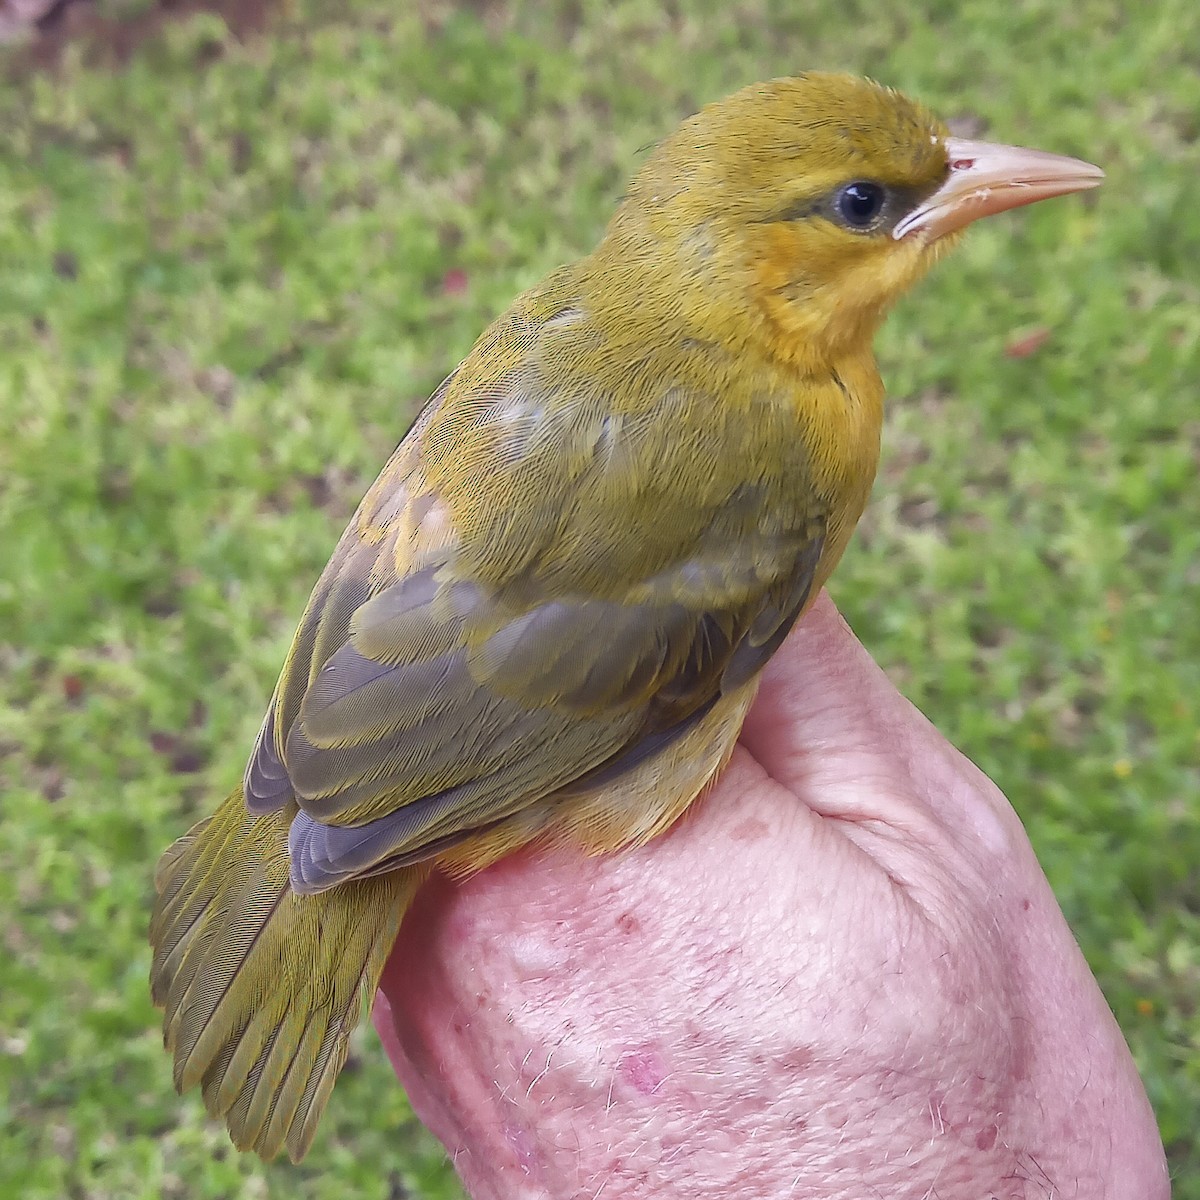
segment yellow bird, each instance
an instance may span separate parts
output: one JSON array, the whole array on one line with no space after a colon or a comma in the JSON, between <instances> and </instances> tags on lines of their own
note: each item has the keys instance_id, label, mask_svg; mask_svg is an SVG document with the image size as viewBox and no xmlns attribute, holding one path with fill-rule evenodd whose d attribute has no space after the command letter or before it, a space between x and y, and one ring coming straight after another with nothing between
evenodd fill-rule
<instances>
[{"instance_id":1,"label":"yellow bird","mask_svg":"<svg viewBox=\"0 0 1200 1200\"><path fill-rule=\"evenodd\" d=\"M975 217L1098 185L1103 172L1076 159L953 137L931 113L892 90L851 76L814 73L750 86L685 121L638 170L596 250L517 298L436 392L359 507L311 596L239 788L163 855L157 870L151 981L180 1090L197 1086L238 1147L303 1157L410 901L430 870L468 874L537 839L563 839L591 854L641 844L670 826L727 762L765 664L835 568L866 502L877 467L883 396L871 342L885 312Z\"/></svg>"}]
</instances>

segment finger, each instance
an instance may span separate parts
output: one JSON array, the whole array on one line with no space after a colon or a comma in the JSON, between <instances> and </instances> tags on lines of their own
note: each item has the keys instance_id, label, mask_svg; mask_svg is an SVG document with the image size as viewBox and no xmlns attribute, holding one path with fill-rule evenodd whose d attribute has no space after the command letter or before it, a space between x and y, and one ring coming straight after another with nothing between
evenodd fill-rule
<instances>
[{"instance_id":1,"label":"finger","mask_svg":"<svg viewBox=\"0 0 1200 1200\"><path fill-rule=\"evenodd\" d=\"M931 848L949 842L960 851L966 849L989 871L998 855L1033 856L1018 818L999 789L940 734L927 718L898 691L855 636L824 592L765 669L759 696L746 721L740 741L770 775L821 816L847 823L847 833L877 824Z\"/></svg>"},{"instance_id":2,"label":"finger","mask_svg":"<svg viewBox=\"0 0 1200 1200\"><path fill-rule=\"evenodd\" d=\"M789 787L805 786L817 791L823 779L840 780L851 767L855 778L860 771L885 768L890 782L904 749L908 727L923 719L897 691L861 645L824 591L765 669L758 697L744 726L741 741L773 778Z\"/></svg>"}]
</instances>

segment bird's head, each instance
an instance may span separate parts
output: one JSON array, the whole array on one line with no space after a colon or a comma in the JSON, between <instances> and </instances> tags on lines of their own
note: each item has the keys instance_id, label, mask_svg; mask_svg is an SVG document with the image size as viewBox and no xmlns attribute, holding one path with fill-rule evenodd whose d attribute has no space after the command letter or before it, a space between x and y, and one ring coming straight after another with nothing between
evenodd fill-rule
<instances>
[{"instance_id":1,"label":"bird's head","mask_svg":"<svg viewBox=\"0 0 1200 1200\"><path fill-rule=\"evenodd\" d=\"M672 258L681 302L740 337L768 337L775 352L803 367L815 367L868 344L890 302L920 278L966 224L980 217L1041 199L1097 186L1104 172L1078 160L1013 147L955 138L934 114L891 89L849 75L812 73L748 87L694 115L663 142L636 176L609 236L637 236L645 255L647 239Z\"/></svg>"}]
</instances>

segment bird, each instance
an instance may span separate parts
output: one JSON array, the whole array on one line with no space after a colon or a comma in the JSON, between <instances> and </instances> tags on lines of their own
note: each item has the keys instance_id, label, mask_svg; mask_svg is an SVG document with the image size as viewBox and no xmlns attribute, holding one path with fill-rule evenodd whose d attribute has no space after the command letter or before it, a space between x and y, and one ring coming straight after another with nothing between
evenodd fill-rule
<instances>
[{"instance_id":1,"label":"bird","mask_svg":"<svg viewBox=\"0 0 1200 1200\"><path fill-rule=\"evenodd\" d=\"M179 1091L196 1087L239 1149L303 1158L412 897L434 870L462 878L527 845L564 844L590 855L641 845L670 828L728 762L763 668L833 572L869 497L879 456L884 394L871 343L887 311L979 217L1099 185L1104 172L1075 158L954 136L926 107L885 86L855 76L814 71L750 85L692 115L646 156L592 253L552 272L497 318L432 396L362 501L310 596L238 787L162 855L154 875L151 983Z\"/></svg>"}]
</instances>

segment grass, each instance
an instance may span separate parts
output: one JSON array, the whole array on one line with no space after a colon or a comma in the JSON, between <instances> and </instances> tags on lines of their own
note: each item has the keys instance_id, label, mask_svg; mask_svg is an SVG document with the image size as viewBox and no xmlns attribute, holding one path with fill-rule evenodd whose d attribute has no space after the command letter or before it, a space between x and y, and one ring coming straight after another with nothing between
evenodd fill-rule
<instances>
[{"instance_id":1,"label":"grass","mask_svg":"<svg viewBox=\"0 0 1200 1200\"><path fill-rule=\"evenodd\" d=\"M888 13L873 5L742 0L681 5L635 0L391 4L285 6L264 33L239 40L211 13L165 23L118 63L94 44L70 43L52 68L32 70L14 49L0 66L0 625L0 911L6 913L0 962L0 1194L39 1198L458 1196L439 1149L416 1127L371 1035L361 1038L308 1161L269 1168L235 1154L193 1098L176 1098L145 987L151 867L158 852L236 780L305 596L351 509L425 396L514 292L591 244L642 149L698 104L751 80L819 64L863 71L915 93L967 128L1100 161L1110 178L1095 202L1061 201L987 224L891 320L879 348L892 396L884 465L869 516L832 589L861 637L907 693L1010 795L1139 1062L1168 1144L1179 1200L1200 1200L1200 754L1196 705L1200 690L1200 409L1199 209L1200 9L1188 0L1134 8L1115 0L925 3Z\"/></svg>"}]
</instances>

